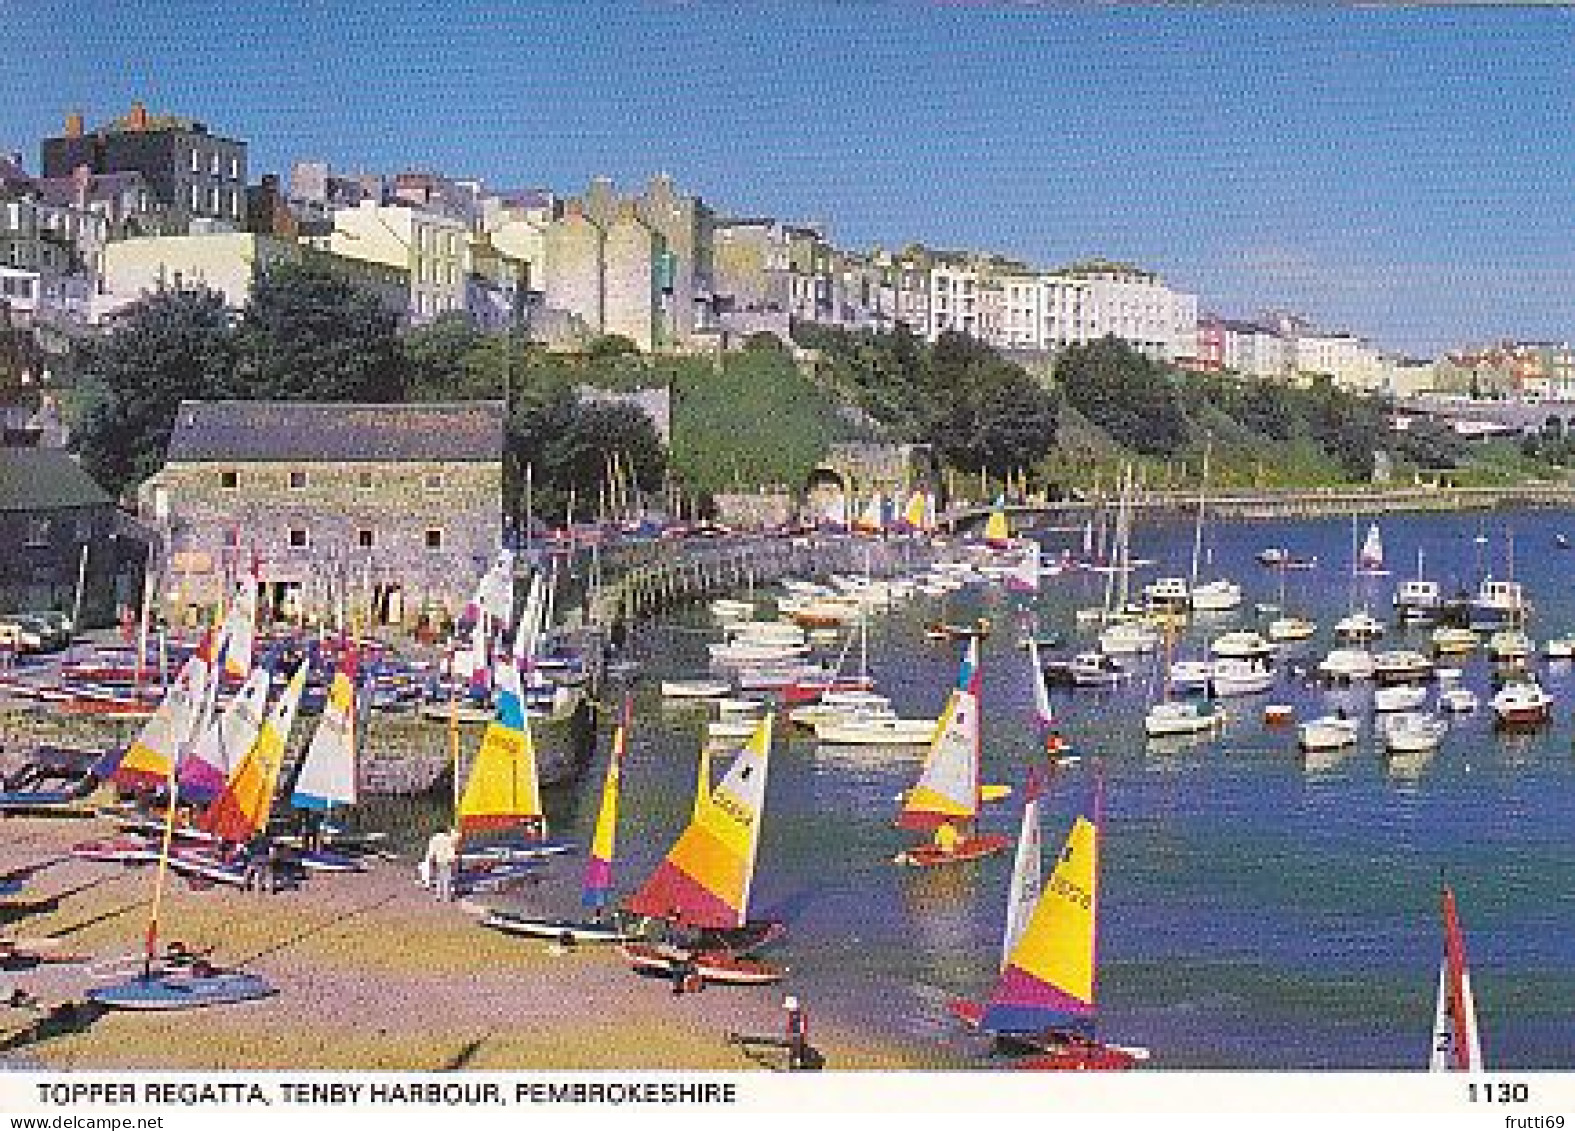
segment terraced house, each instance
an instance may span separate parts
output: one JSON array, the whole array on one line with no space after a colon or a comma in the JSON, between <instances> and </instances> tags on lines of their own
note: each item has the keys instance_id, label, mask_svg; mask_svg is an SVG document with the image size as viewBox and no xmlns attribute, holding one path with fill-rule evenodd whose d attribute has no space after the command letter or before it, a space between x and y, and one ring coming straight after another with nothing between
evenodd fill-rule
<instances>
[{"instance_id":1,"label":"terraced house","mask_svg":"<svg viewBox=\"0 0 1575 1131\"><path fill-rule=\"evenodd\" d=\"M255 563L261 581L264 617L308 621L353 618L361 624L414 624L423 613L434 619L457 613L501 545L504 408L502 402L375 404L244 401L186 401L179 410L164 467L142 486L138 510L163 539L161 593L166 615L187 621L218 600L231 579Z\"/></svg>"}]
</instances>

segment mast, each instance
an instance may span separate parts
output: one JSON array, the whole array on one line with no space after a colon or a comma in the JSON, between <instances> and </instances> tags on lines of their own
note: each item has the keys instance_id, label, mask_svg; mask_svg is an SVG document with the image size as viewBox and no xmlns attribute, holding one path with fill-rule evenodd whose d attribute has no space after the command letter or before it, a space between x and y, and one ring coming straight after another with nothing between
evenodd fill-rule
<instances>
[{"instance_id":1,"label":"mast","mask_svg":"<svg viewBox=\"0 0 1575 1131\"><path fill-rule=\"evenodd\" d=\"M1202 544L1203 531L1212 442L1210 439L1206 444L1197 506L1189 581L1189 587L1196 588L1198 581Z\"/></svg>"}]
</instances>

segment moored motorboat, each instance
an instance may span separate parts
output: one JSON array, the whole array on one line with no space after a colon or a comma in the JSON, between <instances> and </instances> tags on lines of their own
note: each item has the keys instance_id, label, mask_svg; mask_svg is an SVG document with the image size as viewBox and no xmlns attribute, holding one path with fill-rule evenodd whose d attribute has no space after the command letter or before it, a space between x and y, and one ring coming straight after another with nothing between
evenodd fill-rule
<instances>
[{"instance_id":1,"label":"moored motorboat","mask_svg":"<svg viewBox=\"0 0 1575 1131\"><path fill-rule=\"evenodd\" d=\"M1240 630L1225 633L1211 641L1209 648L1210 653L1218 657L1233 659L1249 659L1276 655L1278 650L1274 643L1264 638L1260 633L1250 630Z\"/></svg>"},{"instance_id":2,"label":"moored motorboat","mask_svg":"<svg viewBox=\"0 0 1575 1131\"><path fill-rule=\"evenodd\" d=\"M1398 684L1379 688L1374 692L1373 709L1381 713L1414 711L1425 703L1427 696L1427 691L1425 687L1412 684Z\"/></svg>"},{"instance_id":3,"label":"moored motorboat","mask_svg":"<svg viewBox=\"0 0 1575 1131\"><path fill-rule=\"evenodd\" d=\"M1198 585L1193 589L1191 597L1191 607L1197 612L1223 612L1233 610L1240 607L1243 601L1243 593L1240 585L1225 579L1219 579Z\"/></svg>"},{"instance_id":4,"label":"moored motorboat","mask_svg":"<svg viewBox=\"0 0 1575 1131\"><path fill-rule=\"evenodd\" d=\"M1358 641L1373 640L1384 634L1386 630L1383 623L1366 611L1362 610L1350 614L1336 622L1334 629L1335 636L1344 640Z\"/></svg>"},{"instance_id":5,"label":"moored motorboat","mask_svg":"<svg viewBox=\"0 0 1575 1131\"><path fill-rule=\"evenodd\" d=\"M1532 654L1534 647L1527 634L1517 629L1502 629L1491 634L1487 643L1487 650L1492 660L1498 663L1522 663Z\"/></svg>"},{"instance_id":6,"label":"moored motorboat","mask_svg":"<svg viewBox=\"0 0 1575 1131\"><path fill-rule=\"evenodd\" d=\"M1555 637L1545 642L1542 649L1543 653L1548 659L1567 660L1575 657L1575 637Z\"/></svg>"},{"instance_id":7,"label":"moored motorboat","mask_svg":"<svg viewBox=\"0 0 1575 1131\"><path fill-rule=\"evenodd\" d=\"M1374 662L1372 654L1362 649L1341 648L1332 650L1317 666L1318 673L1328 679L1341 680L1359 680L1372 678L1374 671Z\"/></svg>"},{"instance_id":8,"label":"moored motorboat","mask_svg":"<svg viewBox=\"0 0 1575 1131\"><path fill-rule=\"evenodd\" d=\"M1287 642L1307 639L1315 635L1317 631L1316 623L1305 618L1294 616L1274 618L1266 627L1266 635L1273 642Z\"/></svg>"},{"instance_id":9,"label":"moored motorboat","mask_svg":"<svg viewBox=\"0 0 1575 1131\"><path fill-rule=\"evenodd\" d=\"M1173 700L1155 704L1149 708L1145 718L1145 732L1150 737L1162 737L1174 735L1196 734L1216 729L1224 723L1223 714L1213 709L1210 705L1193 700L1177 701Z\"/></svg>"},{"instance_id":10,"label":"moored motorboat","mask_svg":"<svg viewBox=\"0 0 1575 1131\"><path fill-rule=\"evenodd\" d=\"M1412 753L1434 750L1439 746L1448 729L1447 721L1429 714L1415 711L1403 711L1385 720L1382 730L1385 747L1389 752Z\"/></svg>"},{"instance_id":11,"label":"moored motorboat","mask_svg":"<svg viewBox=\"0 0 1575 1131\"><path fill-rule=\"evenodd\" d=\"M1151 626L1135 622L1119 622L1104 629L1099 635L1099 649L1108 655L1139 654L1153 652L1160 644L1160 634Z\"/></svg>"},{"instance_id":12,"label":"moored motorboat","mask_svg":"<svg viewBox=\"0 0 1575 1131\"><path fill-rule=\"evenodd\" d=\"M1508 681L1489 701L1499 726L1532 725L1548 721L1551 715L1552 697L1532 679Z\"/></svg>"},{"instance_id":13,"label":"moored motorboat","mask_svg":"<svg viewBox=\"0 0 1575 1131\"><path fill-rule=\"evenodd\" d=\"M1217 697L1252 694L1268 690L1276 682L1277 674L1273 667L1261 660L1227 658L1216 661L1210 684L1211 693Z\"/></svg>"},{"instance_id":14,"label":"moored motorboat","mask_svg":"<svg viewBox=\"0 0 1575 1131\"><path fill-rule=\"evenodd\" d=\"M1373 677L1381 684L1428 680L1434 672L1434 664L1426 655L1411 649L1397 649L1375 653L1373 657Z\"/></svg>"},{"instance_id":15,"label":"moored motorboat","mask_svg":"<svg viewBox=\"0 0 1575 1131\"><path fill-rule=\"evenodd\" d=\"M1342 715L1328 715L1302 723L1298 728L1299 745L1305 750L1330 750L1353 744L1357 741L1360 731L1359 723L1355 720Z\"/></svg>"},{"instance_id":16,"label":"moored motorboat","mask_svg":"<svg viewBox=\"0 0 1575 1131\"><path fill-rule=\"evenodd\" d=\"M1472 652L1478 647L1480 640L1478 633L1470 628L1454 626L1441 626L1433 631L1429 640L1435 652L1441 655L1459 655Z\"/></svg>"}]
</instances>

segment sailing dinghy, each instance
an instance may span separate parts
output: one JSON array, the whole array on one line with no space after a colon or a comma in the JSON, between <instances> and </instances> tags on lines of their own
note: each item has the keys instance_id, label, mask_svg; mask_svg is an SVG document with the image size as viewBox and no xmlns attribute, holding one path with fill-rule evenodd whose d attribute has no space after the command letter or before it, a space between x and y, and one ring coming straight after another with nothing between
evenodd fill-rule
<instances>
[{"instance_id":1,"label":"sailing dinghy","mask_svg":"<svg viewBox=\"0 0 1575 1131\"><path fill-rule=\"evenodd\" d=\"M981 752L979 647L977 640L970 639L956 685L939 720L917 785L903 796L897 822L899 828L932 832L932 840L904 851L895 858L898 863L924 867L975 860L1004 850L1011 841L999 834L979 834L973 827L981 804L980 763Z\"/></svg>"},{"instance_id":2,"label":"sailing dinghy","mask_svg":"<svg viewBox=\"0 0 1575 1131\"><path fill-rule=\"evenodd\" d=\"M702 776L690 822L656 870L627 903L628 911L688 933L685 941L629 942L621 950L636 972L735 985L764 984L780 980L787 971L752 954L784 931L781 923L749 920L748 912L765 801L773 716L763 715L751 739L736 757L726 775L713 789L709 783L709 761L702 761Z\"/></svg>"},{"instance_id":3,"label":"sailing dinghy","mask_svg":"<svg viewBox=\"0 0 1575 1131\"><path fill-rule=\"evenodd\" d=\"M1430 1066L1431 1071L1480 1071L1484 1070L1474 997L1453 892L1447 885L1442 892L1442 908L1445 931L1445 952L1440 967Z\"/></svg>"},{"instance_id":4,"label":"sailing dinghy","mask_svg":"<svg viewBox=\"0 0 1575 1131\"><path fill-rule=\"evenodd\" d=\"M315 825L320 835L335 809L355 805L358 799L357 764L358 742L356 681L359 655L351 645L342 652L330 685L324 711L301 761L289 799L291 807L306 813L306 820ZM327 848L324 836L313 836L300 846L299 863L309 871L351 872L364 870L357 858Z\"/></svg>"},{"instance_id":5,"label":"sailing dinghy","mask_svg":"<svg viewBox=\"0 0 1575 1131\"><path fill-rule=\"evenodd\" d=\"M1001 971L994 990L985 1002L953 1002L952 1012L971 1027L993 1035L1004 1048L1034 1054L1017 1062L1017 1067L1052 1069L1125 1069L1149 1058L1148 1050L1101 1043L1096 1037L1097 898L1099 831L1099 806L1096 800L1094 820L1078 817L1062 849L1048 885L1039 885L1038 820L1039 784L1031 778L1008 903Z\"/></svg>"},{"instance_id":6,"label":"sailing dinghy","mask_svg":"<svg viewBox=\"0 0 1575 1131\"><path fill-rule=\"evenodd\" d=\"M612 886L612 874L623 763L632 711L632 702L626 698L621 719L614 732L611 752L585 873L582 897L583 906L591 913L588 919L543 918L501 909L493 909L481 920L482 925L509 933L556 940L562 943L611 943L631 940L635 937L626 929L618 916L606 917Z\"/></svg>"}]
</instances>

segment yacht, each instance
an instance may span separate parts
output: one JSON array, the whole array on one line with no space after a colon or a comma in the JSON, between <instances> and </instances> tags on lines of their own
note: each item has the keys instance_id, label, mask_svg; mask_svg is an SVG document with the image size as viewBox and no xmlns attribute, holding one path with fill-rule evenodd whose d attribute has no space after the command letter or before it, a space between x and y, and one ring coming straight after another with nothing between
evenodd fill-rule
<instances>
[{"instance_id":1,"label":"yacht","mask_svg":"<svg viewBox=\"0 0 1575 1131\"><path fill-rule=\"evenodd\" d=\"M1279 651L1274 644L1255 631L1249 630L1239 630L1222 634L1209 644L1209 650L1213 655L1224 658L1243 659L1273 656Z\"/></svg>"},{"instance_id":2,"label":"yacht","mask_svg":"<svg viewBox=\"0 0 1575 1131\"><path fill-rule=\"evenodd\" d=\"M1472 627L1494 628L1505 625L1522 623L1531 609L1525 599L1522 586L1518 582L1500 581L1486 577L1481 584L1476 595L1471 602L1469 615Z\"/></svg>"},{"instance_id":3,"label":"yacht","mask_svg":"<svg viewBox=\"0 0 1575 1131\"><path fill-rule=\"evenodd\" d=\"M1210 685L1211 693L1217 697L1252 694L1267 690L1273 686L1277 674L1273 668L1262 660L1252 660L1236 658L1227 658L1216 661Z\"/></svg>"},{"instance_id":4,"label":"yacht","mask_svg":"<svg viewBox=\"0 0 1575 1131\"><path fill-rule=\"evenodd\" d=\"M1423 712L1408 711L1391 716L1381 727L1386 750L1395 753L1417 753L1437 749L1449 727L1445 720Z\"/></svg>"},{"instance_id":5,"label":"yacht","mask_svg":"<svg viewBox=\"0 0 1575 1131\"><path fill-rule=\"evenodd\" d=\"M1505 726L1533 724L1547 721L1551 713L1552 698L1533 680L1528 679L1508 682L1490 699L1490 706L1499 724Z\"/></svg>"},{"instance_id":6,"label":"yacht","mask_svg":"<svg viewBox=\"0 0 1575 1131\"><path fill-rule=\"evenodd\" d=\"M1373 659L1375 679L1381 684L1406 682L1429 679L1434 673L1434 662L1420 652L1408 649L1398 649L1375 653Z\"/></svg>"},{"instance_id":7,"label":"yacht","mask_svg":"<svg viewBox=\"0 0 1575 1131\"><path fill-rule=\"evenodd\" d=\"M1424 623L1436 619L1440 612L1442 601L1439 583L1433 581L1416 579L1403 582L1393 599L1398 619L1403 623Z\"/></svg>"},{"instance_id":8,"label":"yacht","mask_svg":"<svg viewBox=\"0 0 1575 1131\"><path fill-rule=\"evenodd\" d=\"M1241 586L1229 580L1220 579L1199 585L1194 588L1191 595L1191 607L1196 611L1222 612L1236 609L1242 604L1243 598Z\"/></svg>"},{"instance_id":9,"label":"yacht","mask_svg":"<svg viewBox=\"0 0 1575 1131\"><path fill-rule=\"evenodd\" d=\"M1207 690L1215 672L1215 661L1184 660L1175 662L1169 668L1169 681L1172 689L1184 691L1203 691Z\"/></svg>"},{"instance_id":10,"label":"yacht","mask_svg":"<svg viewBox=\"0 0 1575 1131\"><path fill-rule=\"evenodd\" d=\"M1188 608L1191 596L1187 581L1177 576L1158 579L1144 586L1142 592L1145 608L1156 611L1184 611Z\"/></svg>"},{"instance_id":11,"label":"yacht","mask_svg":"<svg viewBox=\"0 0 1575 1131\"><path fill-rule=\"evenodd\" d=\"M1373 678L1375 666L1372 654L1362 649L1334 649L1317 666L1318 672L1327 678L1338 680L1357 680Z\"/></svg>"},{"instance_id":12,"label":"yacht","mask_svg":"<svg viewBox=\"0 0 1575 1131\"><path fill-rule=\"evenodd\" d=\"M1431 635L1431 643L1435 652L1441 655L1458 655L1472 652L1479 646L1480 639L1477 633L1469 628L1442 626L1435 629Z\"/></svg>"},{"instance_id":13,"label":"yacht","mask_svg":"<svg viewBox=\"0 0 1575 1131\"><path fill-rule=\"evenodd\" d=\"M1575 658L1575 637L1559 637L1548 640L1543 646L1543 655L1549 659L1560 660L1567 660Z\"/></svg>"},{"instance_id":14,"label":"yacht","mask_svg":"<svg viewBox=\"0 0 1575 1131\"><path fill-rule=\"evenodd\" d=\"M1200 733L1215 729L1223 724L1223 714L1213 709L1211 705L1194 700L1184 701L1167 701L1156 704L1149 709L1145 718L1145 732L1151 738Z\"/></svg>"},{"instance_id":15,"label":"yacht","mask_svg":"<svg viewBox=\"0 0 1575 1131\"><path fill-rule=\"evenodd\" d=\"M1309 639L1317 633L1317 624L1309 619L1293 616L1284 616L1270 621L1266 628L1266 634L1272 642L1289 642Z\"/></svg>"},{"instance_id":16,"label":"yacht","mask_svg":"<svg viewBox=\"0 0 1575 1131\"><path fill-rule=\"evenodd\" d=\"M1359 722L1342 715L1329 715L1305 722L1298 727L1298 738L1300 746L1305 750L1330 750L1353 744L1357 741L1360 731Z\"/></svg>"},{"instance_id":17,"label":"yacht","mask_svg":"<svg viewBox=\"0 0 1575 1131\"><path fill-rule=\"evenodd\" d=\"M1375 712L1384 713L1417 711L1426 701L1427 691L1425 687L1409 684L1401 684L1379 688L1374 692L1373 707Z\"/></svg>"},{"instance_id":18,"label":"yacht","mask_svg":"<svg viewBox=\"0 0 1575 1131\"><path fill-rule=\"evenodd\" d=\"M1385 631L1383 623L1363 609L1359 612L1354 612L1338 621L1334 627L1334 633L1339 638L1347 640L1371 640L1383 635Z\"/></svg>"},{"instance_id":19,"label":"yacht","mask_svg":"<svg viewBox=\"0 0 1575 1131\"><path fill-rule=\"evenodd\" d=\"M1156 649L1160 641L1159 633L1149 625L1132 622L1121 622L1109 626L1099 634L1099 649L1109 655L1138 654L1151 652Z\"/></svg>"}]
</instances>

